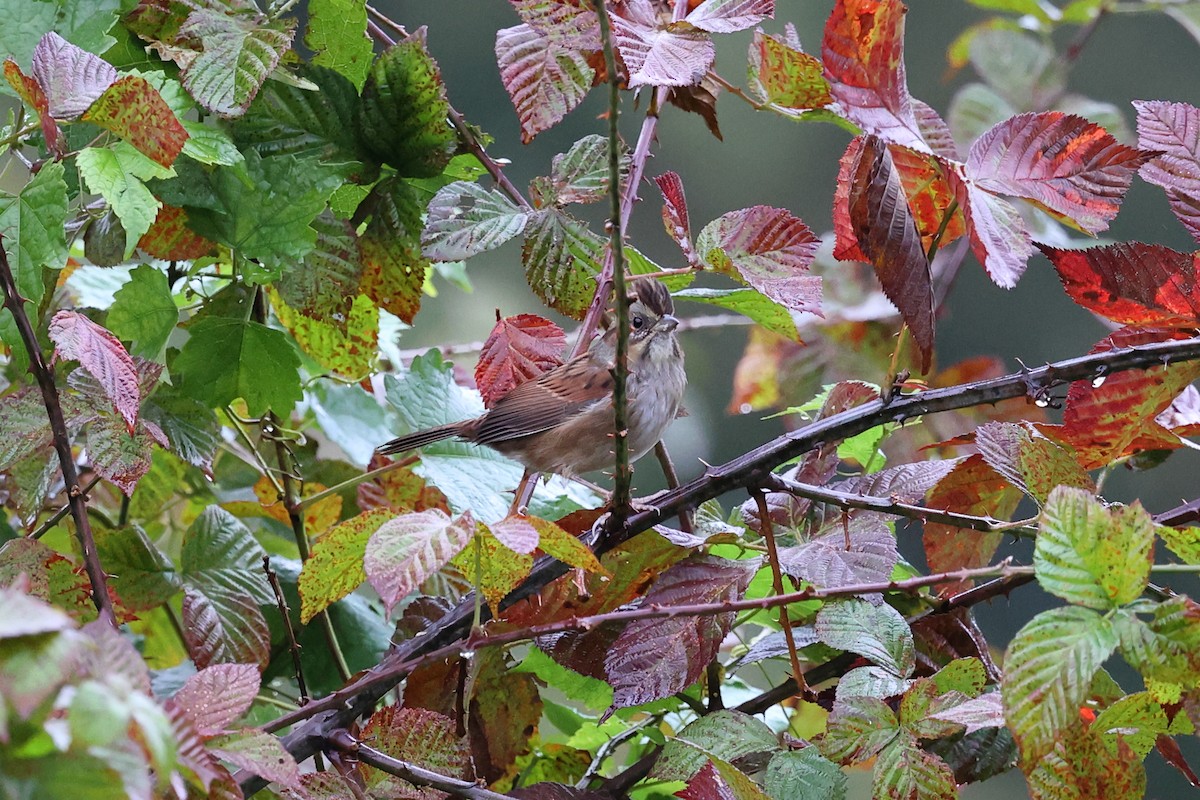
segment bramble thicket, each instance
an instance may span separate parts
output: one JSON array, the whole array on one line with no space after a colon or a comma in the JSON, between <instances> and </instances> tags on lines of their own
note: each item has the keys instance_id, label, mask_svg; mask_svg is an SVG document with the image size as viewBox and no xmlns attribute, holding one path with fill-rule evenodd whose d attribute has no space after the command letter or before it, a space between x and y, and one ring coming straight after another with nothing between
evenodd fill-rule
<instances>
[{"instance_id":1,"label":"bramble thicket","mask_svg":"<svg viewBox=\"0 0 1200 800\"><path fill-rule=\"evenodd\" d=\"M403 26L387 5L355 0L0 0L0 55L4 60L0 238L0 796L7 798L520 798L541 800L987 797L989 777L1022 775L1031 798L1121 800L1200 784L1200 607L1191 597L1200 563L1200 490L1176 504L1105 494L1110 474L1185 471L1200 427L1200 288L1195 255L1156 242L1168 228L1200 240L1200 108L1167 96L1114 102L1073 92L1071 70L1101 30L1140 15L1166 16L1200 39L1200 4L1133 0L966 0L945 60L954 98L939 109L910 94L904 55L925 47L901 0L829 0L824 29L796 29L772 0L512 0L486 76L527 145L583 118L590 131L542 164L521 147L500 148L480 121L463 114L432 50L452 53L453 29ZM547 475L530 494L519 466L488 449L450 440L389 459L372 448L400 434L465 418L565 358L626 312L625 281L652 274L672 290L693 375L710 372L711 330L745 350L720 387L730 410L774 419L764 436L677 478L666 445L637 464L641 486L667 475L667 491L633 504L621 436L603 488ZM662 121L682 119L722 141L723 159L753 163L758 143L720 125L730 106L747 108L761 141L819 127L840 136L835 185L803 187L791 209L768 201L693 217L685 189L703 176L656 166ZM1034 269L1056 272L1063 297L1095 316L1098 342L1050 363L1021 363L1009 345L1021 318L988 333L992 353L949 364L937 335L962 274L986 275L997 305ZM413 352L421 331L440 321L434 296L467 293L500 256L520 265L519 308L477 291L471 313L496 325L485 341ZM1164 206L1138 242L1101 239L1136 185ZM975 611L1041 590L1042 605L1012 604L1012 637L985 636ZM657 238L631 235L631 221L662 217ZM514 164L540 176L517 185Z\"/></svg>"}]
</instances>

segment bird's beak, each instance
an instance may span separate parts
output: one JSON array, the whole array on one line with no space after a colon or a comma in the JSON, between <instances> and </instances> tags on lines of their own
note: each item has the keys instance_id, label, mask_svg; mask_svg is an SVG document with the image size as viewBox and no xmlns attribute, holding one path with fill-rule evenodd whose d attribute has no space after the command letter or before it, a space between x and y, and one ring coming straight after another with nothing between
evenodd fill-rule
<instances>
[{"instance_id":1,"label":"bird's beak","mask_svg":"<svg viewBox=\"0 0 1200 800\"><path fill-rule=\"evenodd\" d=\"M668 314L663 316L659 319L658 326L667 333L673 332L679 324L679 319L672 315Z\"/></svg>"}]
</instances>

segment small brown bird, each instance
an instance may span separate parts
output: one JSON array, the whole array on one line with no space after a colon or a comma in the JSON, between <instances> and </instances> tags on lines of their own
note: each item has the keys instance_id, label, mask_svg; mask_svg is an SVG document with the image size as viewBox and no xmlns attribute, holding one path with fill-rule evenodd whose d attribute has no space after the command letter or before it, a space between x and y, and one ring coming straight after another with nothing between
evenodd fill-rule
<instances>
[{"instance_id":1,"label":"small brown bird","mask_svg":"<svg viewBox=\"0 0 1200 800\"><path fill-rule=\"evenodd\" d=\"M486 445L524 464L530 470L571 476L613 466L614 416L612 394L617 328L612 327L591 343L588 351L514 388L482 416L401 436L377 448L381 454L396 454L450 438ZM686 384L683 355L674 332L678 323L670 294L663 284L649 278L631 282L629 315L628 444L631 462L654 447L679 411Z\"/></svg>"}]
</instances>

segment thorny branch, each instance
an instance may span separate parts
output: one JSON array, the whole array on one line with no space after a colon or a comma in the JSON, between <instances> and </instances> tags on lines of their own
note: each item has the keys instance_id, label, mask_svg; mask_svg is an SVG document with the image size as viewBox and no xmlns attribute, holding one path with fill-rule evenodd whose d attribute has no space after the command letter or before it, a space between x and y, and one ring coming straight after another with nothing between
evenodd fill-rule
<instances>
[{"instance_id":1,"label":"thorny branch","mask_svg":"<svg viewBox=\"0 0 1200 800\"><path fill-rule=\"evenodd\" d=\"M1069 359L991 379L872 402L823 419L779 437L656 499L655 508L632 515L618 530L602 533L593 546L599 555L688 508L692 508L727 491L764 483L772 469L821 445L845 439L881 424L1023 396L1041 397L1076 380L1091 380L1102 368L1106 374L1200 359L1200 338L1140 345ZM405 642L390 652L379 664L345 687L265 726L270 732L311 719L283 739L284 746L300 761L321 750L328 733L369 712L383 695L407 676L411 663L428 653L452 645L462 649L469 631L474 600L469 595L418 639ZM534 595L568 569L552 558L538 561L527 580L504 600L502 608ZM1033 578L1017 574L1003 579L1001 583L977 587L961 595L973 604ZM237 776L247 794L263 785L259 779L241 773Z\"/></svg>"},{"instance_id":2,"label":"thorny branch","mask_svg":"<svg viewBox=\"0 0 1200 800\"><path fill-rule=\"evenodd\" d=\"M80 482L71 447L71 443L53 373L44 357L35 332L24 307L25 301L20 295L5 250L0 246L0 286L3 290L4 305L12 315L30 359L30 370L36 378L47 413L68 497L68 501L92 591L92 598L102 621L116 628L116 621L107 585L107 577L100 563L87 511L87 503L85 491Z\"/></svg>"}]
</instances>

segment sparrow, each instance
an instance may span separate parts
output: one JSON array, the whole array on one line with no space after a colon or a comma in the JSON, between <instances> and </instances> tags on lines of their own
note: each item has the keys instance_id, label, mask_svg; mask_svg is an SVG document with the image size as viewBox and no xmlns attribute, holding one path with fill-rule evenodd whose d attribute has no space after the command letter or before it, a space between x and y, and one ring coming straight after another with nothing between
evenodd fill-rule
<instances>
[{"instance_id":1,"label":"sparrow","mask_svg":"<svg viewBox=\"0 0 1200 800\"><path fill-rule=\"evenodd\" d=\"M544 373L513 388L481 416L404 435L376 448L380 454L393 455L451 438L491 447L535 472L549 472L571 477L613 465L615 420L612 398L617 329L614 324L592 342L587 351ZM654 447L679 413L686 384L683 354L674 331L680 321L673 315L673 301L665 285L654 279L635 279L630 286L627 406L629 456L632 463Z\"/></svg>"}]
</instances>

